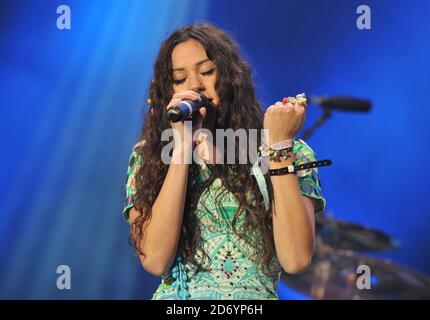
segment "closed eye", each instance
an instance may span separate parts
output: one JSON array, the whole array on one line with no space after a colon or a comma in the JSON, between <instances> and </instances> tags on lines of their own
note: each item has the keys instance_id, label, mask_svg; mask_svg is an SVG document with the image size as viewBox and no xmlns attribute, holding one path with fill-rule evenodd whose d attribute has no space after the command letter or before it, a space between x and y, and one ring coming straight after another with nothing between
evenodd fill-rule
<instances>
[{"instance_id":1,"label":"closed eye","mask_svg":"<svg viewBox=\"0 0 430 320\"><path fill-rule=\"evenodd\" d=\"M178 85L179 84L183 83L186 79L179 79L177 80L173 80L174 83Z\"/></svg>"},{"instance_id":2,"label":"closed eye","mask_svg":"<svg viewBox=\"0 0 430 320\"><path fill-rule=\"evenodd\" d=\"M204 75L205 75L205 76L213 74L213 73L215 69L215 68L212 69L207 71L201 74Z\"/></svg>"},{"instance_id":3,"label":"closed eye","mask_svg":"<svg viewBox=\"0 0 430 320\"><path fill-rule=\"evenodd\" d=\"M205 72L201 73L203 76L207 76L212 75L215 70L215 68L212 69ZM173 80L174 83L178 85L182 83L187 79L185 78L183 79Z\"/></svg>"}]
</instances>

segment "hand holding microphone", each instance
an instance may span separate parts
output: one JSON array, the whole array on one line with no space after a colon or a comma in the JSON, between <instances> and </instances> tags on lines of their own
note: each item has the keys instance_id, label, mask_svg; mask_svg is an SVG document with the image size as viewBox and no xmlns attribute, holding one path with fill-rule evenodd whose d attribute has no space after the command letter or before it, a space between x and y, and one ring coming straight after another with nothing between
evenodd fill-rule
<instances>
[{"instance_id":1,"label":"hand holding microphone","mask_svg":"<svg viewBox=\"0 0 430 320\"><path fill-rule=\"evenodd\" d=\"M182 97L188 99L180 100L176 103L169 108L167 112L167 119L172 122L177 122L189 119L198 110L203 107L207 107L208 99L202 94L195 93L194 91L184 91L183 93L175 94L173 97L177 99L180 99L179 94ZM187 98L184 94L189 92L191 95Z\"/></svg>"},{"instance_id":2,"label":"hand holding microphone","mask_svg":"<svg viewBox=\"0 0 430 320\"><path fill-rule=\"evenodd\" d=\"M196 130L202 128L204 118L206 117L207 98L202 94L189 90L191 91L184 91L174 94L171 100L167 106L167 118L170 122L172 129L176 129L180 134L182 138L177 141L179 146L182 144L184 137L188 135L192 136ZM192 131L190 126L185 126L184 121L190 118L192 115Z\"/></svg>"}]
</instances>

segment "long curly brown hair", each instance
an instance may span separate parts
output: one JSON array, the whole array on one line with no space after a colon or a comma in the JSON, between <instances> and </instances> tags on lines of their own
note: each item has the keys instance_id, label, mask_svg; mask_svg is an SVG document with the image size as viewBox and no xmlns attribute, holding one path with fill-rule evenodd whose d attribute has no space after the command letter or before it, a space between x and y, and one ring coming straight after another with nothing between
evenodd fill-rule
<instances>
[{"instance_id":1,"label":"long curly brown hair","mask_svg":"<svg viewBox=\"0 0 430 320\"><path fill-rule=\"evenodd\" d=\"M217 110L216 128L225 129L230 128L234 130L241 128L246 130L255 129L261 130L263 125L263 109L256 96L249 66L240 55L238 46L225 32L208 23L199 23L180 28L172 33L162 44L154 66L154 72L149 91L149 95L153 112L147 111L139 140L146 142L135 149L141 157L142 163L136 174L136 184L137 192L134 198L135 207L140 216L131 224L130 241L140 255L145 256L137 244L144 238L143 225L151 216L151 208L159 193L168 170L168 166L161 161L161 149L170 142L161 140L162 131L171 127L166 118L166 106L169 102L173 93L172 63L171 54L176 45L191 39L199 41L205 49L208 57L217 67L218 72L215 87L220 99ZM239 206L232 221L233 230L243 239L252 245L259 254L256 261L263 266L263 272L270 272L268 268L275 254L273 236L271 207L266 209L262 196L254 177L250 175L252 164L250 160L245 164L238 164L239 144L235 143L236 164L218 164L211 166L213 175L202 188L188 183L181 234L178 249L183 259L202 269L204 259L209 257L204 251L202 245L201 229L195 214L196 206L200 195L216 177L220 178L227 192L231 192L237 199ZM245 222L239 233L235 227L237 220L243 209L247 212ZM251 240L247 235L250 228L260 235L257 242ZM195 164L191 164L189 181L193 181L197 172ZM270 199L274 196L270 181L266 175L265 177ZM204 253L201 260L197 262L196 255L197 249ZM259 136L256 142L260 145L261 140ZM247 194L254 196L252 202ZM225 143L224 155L227 155Z\"/></svg>"}]
</instances>

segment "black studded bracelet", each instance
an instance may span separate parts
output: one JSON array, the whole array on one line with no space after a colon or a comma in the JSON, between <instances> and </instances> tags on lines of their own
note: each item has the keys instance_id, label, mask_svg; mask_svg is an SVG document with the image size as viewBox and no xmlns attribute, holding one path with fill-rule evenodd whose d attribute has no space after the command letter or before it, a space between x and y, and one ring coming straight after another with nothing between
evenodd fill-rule
<instances>
[{"instance_id":1,"label":"black studded bracelet","mask_svg":"<svg viewBox=\"0 0 430 320\"><path fill-rule=\"evenodd\" d=\"M332 164L332 161L329 159L325 159L327 160L322 160L310 162L298 165L292 165L285 167L282 168L269 170L269 174L272 176L279 175L291 174L295 174L298 171L305 170L317 167L328 166Z\"/></svg>"}]
</instances>

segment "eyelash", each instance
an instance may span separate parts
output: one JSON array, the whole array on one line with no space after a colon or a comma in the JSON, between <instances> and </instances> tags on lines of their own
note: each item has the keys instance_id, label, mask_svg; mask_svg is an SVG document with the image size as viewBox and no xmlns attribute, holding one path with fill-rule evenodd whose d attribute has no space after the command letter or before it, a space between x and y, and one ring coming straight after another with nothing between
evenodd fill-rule
<instances>
[{"instance_id":1,"label":"eyelash","mask_svg":"<svg viewBox=\"0 0 430 320\"><path fill-rule=\"evenodd\" d=\"M202 74L202 75L207 76L212 75L215 69L215 68L212 69L207 71L203 73ZM173 82L177 85L178 85L184 82L185 81L185 77L184 79L177 80L173 80Z\"/></svg>"}]
</instances>

